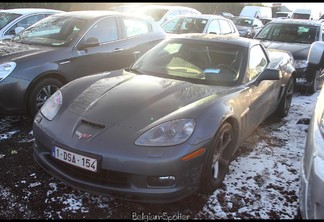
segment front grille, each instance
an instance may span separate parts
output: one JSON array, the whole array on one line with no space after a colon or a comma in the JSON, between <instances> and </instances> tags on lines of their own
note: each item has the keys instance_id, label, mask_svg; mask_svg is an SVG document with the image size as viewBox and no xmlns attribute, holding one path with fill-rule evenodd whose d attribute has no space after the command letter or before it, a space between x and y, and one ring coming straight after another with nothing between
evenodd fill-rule
<instances>
[{"instance_id":1,"label":"front grille","mask_svg":"<svg viewBox=\"0 0 324 222\"><path fill-rule=\"evenodd\" d=\"M64 172L69 174L80 179L91 181L91 182L100 184L116 186L125 186L129 185L129 179L130 175L126 173L122 173L114 171L108 170L100 170L96 173L79 168L66 163L59 160L57 160L51 157L48 158L50 158L57 163L54 164L59 164Z\"/></svg>"}]
</instances>

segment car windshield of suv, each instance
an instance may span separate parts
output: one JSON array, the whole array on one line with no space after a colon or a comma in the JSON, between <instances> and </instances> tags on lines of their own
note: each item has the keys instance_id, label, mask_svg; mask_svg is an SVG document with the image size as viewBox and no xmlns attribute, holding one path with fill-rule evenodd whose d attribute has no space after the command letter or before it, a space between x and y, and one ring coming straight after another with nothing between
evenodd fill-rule
<instances>
[{"instance_id":1,"label":"car windshield of suv","mask_svg":"<svg viewBox=\"0 0 324 222\"><path fill-rule=\"evenodd\" d=\"M0 12L0 30L2 29L8 24L12 21L22 15L20 14L12 13Z\"/></svg>"},{"instance_id":2,"label":"car windshield of suv","mask_svg":"<svg viewBox=\"0 0 324 222\"><path fill-rule=\"evenodd\" d=\"M53 15L40 21L40 22L24 30L14 37L12 41L22 43L35 45L56 46L63 46L69 44L85 25L87 22L87 20L79 18L57 16Z\"/></svg>"},{"instance_id":3,"label":"car windshield of suv","mask_svg":"<svg viewBox=\"0 0 324 222\"><path fill-rule=\"evenodd\" d=\"M181 33L202 33L208 21L208 19L198 18L193 18L187 17L189 18L175 18L165 23L161 26L164 31L168 33L180 34Z\"/></svg>"},{"instance_id":4,"label":"car windshield of suv","mask_svg":"<svg viewBox=\"0 0 324 222\"><path fill-rule=\"evenodd\" d=\"M238 80L242 62L242 54L241 49L234 47L227 47L222 44L213 44L202 42L198 42L173 40L160 44L142 57L134 64L130 70L136 73L141 74L151 75L197 82L203 84L226 85L232 85Z\"/></svg>"},{"instance_id":5,"label":"car windshield of suv","mask_svg":"<svg viewBox=\"0 0 324 222\"><path fill-rule=\"evenodd\" d=\"M250 27L252 26L253 20L251 19L247 19L243 18L245 19L235 18L237 19L233 19L234 24L239 26Z\"/></svg>"},{"instance_id":6,"label":"car windshield of suv","mask_svg":"<svg viewBox=\"0 0 324 222\"><path fill-rule=\"evenodd\" d=\"M319 27L311 25L301 24L280 24L272 23L274 24L269 24L260 31L255 38L256 39L285 42L292 43L301 43L310 44L318 40L318 37Z\"/></svg>"}]
</instances>

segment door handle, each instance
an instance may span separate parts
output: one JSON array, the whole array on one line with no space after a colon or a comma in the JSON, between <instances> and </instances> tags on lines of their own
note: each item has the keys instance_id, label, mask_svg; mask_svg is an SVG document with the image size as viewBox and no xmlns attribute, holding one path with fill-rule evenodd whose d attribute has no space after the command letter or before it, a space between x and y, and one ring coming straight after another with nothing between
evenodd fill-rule
<instances>
[{"instance_id":1,"label":"door handle","mask_svg":"<svg viewBox=\"0 0 324 222\"><path fill-rule=\"evenodd\" d=\"M115 47L114 52L119 52L124 50L121 48L116 48Z\"/></svg>"}]
</instances>

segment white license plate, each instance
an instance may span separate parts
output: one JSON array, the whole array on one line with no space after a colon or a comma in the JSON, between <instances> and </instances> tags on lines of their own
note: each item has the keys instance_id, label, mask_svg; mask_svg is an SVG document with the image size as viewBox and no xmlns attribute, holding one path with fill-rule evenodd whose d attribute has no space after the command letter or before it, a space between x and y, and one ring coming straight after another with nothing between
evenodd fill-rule
<instances>
[{"instance_id":1,"label":"white license plate","mask_svg":"<svg viewBox=\"0 0 324 222\"><path fill-rule=\"evenodd\" d=\"M56 146L54 146L52 150L52 156L57 159L75 166L94 172L97 172L97 167L98 163L97 159L82 155L71 152L63 149Z\"/></svg>"},{"instance_id":2,"label":"white license plate","mask_svg":"<svg viewBox=\"0 0 324 222\"><path fill-rule=\"evenodd\" d=\"M297 78L296 81L298 83L303 83L303 84L307 82L308 81L304 78Z\"/></svg>"}]
</instances>

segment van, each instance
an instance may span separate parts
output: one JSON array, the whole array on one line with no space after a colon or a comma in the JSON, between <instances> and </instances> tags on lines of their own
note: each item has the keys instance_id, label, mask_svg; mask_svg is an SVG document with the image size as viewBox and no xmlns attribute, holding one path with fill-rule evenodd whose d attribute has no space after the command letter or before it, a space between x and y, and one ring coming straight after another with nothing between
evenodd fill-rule
<instances>
[{"instance_id":1,"label":"van","mask_svg":"<svg viewBox=\"0 0 324 222\"><path fill-rule=\"evenodd\" d=\"M276 18L291 18L292 14L292 12L287 12L279 11L281 12L276 12Z\"/></svg>"},{"instance_id":2,"label":"van","mask_svg":"<svg viewBox=\"0 0 324 222\"><path fill-rule=\"evenodd\" d=\"M265 18L272 18L272 9L271 7L261 6L244 6L244 7L241 11L239 15L241 17L247 17L260 18L258 19Z\"/></svg>"},{"instance_id":3,"label":"van","mask_svg":"<svg viewBox=\"0 0 324 222\"><path fill-rule=\"evenodd\" d=\"M311 20L318 19L313 15L315 14L313 10L309 9L295 9L293 13L291 18L294 19L302 19Z\"/></svg>"}]
</instances>

